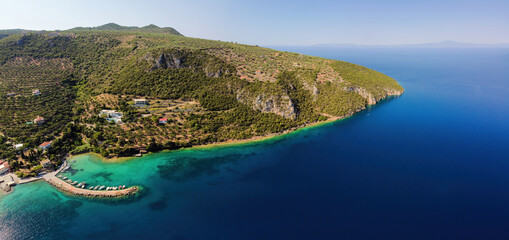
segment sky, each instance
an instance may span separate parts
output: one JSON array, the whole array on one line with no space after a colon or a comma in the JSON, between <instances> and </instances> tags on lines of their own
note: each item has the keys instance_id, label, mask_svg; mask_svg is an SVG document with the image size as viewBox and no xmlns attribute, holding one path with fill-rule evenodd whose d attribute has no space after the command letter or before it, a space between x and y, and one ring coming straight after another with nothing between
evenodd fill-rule
<instances>
[{"instance_id":1,"label":"sky","mask_svg":"<svg viewBox=\"0 0 509 240\"><path fill-rule=\"evenodd\" d=\"M186 36L243 43L255 45L303 45L326 44L406 44L436 42L448 40L475 43L509 43L509 0L357 0L334 0L280 0L216 0L79 0L0 0L0 29L62 30L80 26L86 27L97 26L112 22L127 26L142 26L153 24L163 27L173 27Z\"/></svg>"}]
</instances>

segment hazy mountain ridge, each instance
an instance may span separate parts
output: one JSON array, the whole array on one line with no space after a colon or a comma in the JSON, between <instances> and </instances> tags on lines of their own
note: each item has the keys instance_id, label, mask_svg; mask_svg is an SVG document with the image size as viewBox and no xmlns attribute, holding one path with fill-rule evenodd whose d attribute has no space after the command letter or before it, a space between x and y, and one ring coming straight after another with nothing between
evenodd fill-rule
<instances>
[{"instance_id":1,"label":"hazy mountain ridge","mask_svg":"<svg viewBox=\"0 0 509 240\"><path fill-rule=\"evenodd\" d=\"M308 47L318 47L353 48L509 48L509 43L485 44L471 43L452 41L443 41L441 42L424 43L416 44L405 44L385 45L381 45L373 44L375 45L352 44L316 44Z\"/></svg>"},{"instance_id":2,"label":"hazy mountain ridge","mask_svg":"<svg viewBox=\"0 0 509 240\"><path fill-rule=\"evenodd\" d=\"M175 35L184 36L183 35L173 28L169 27L164 27L162 28L152 24L143 27L129 26L122 26L115 23L109 23L107 24L95 27L80 27L69 29L69 31L93 30L115 31L138 31L143 32L162 33L166 33Z\"/></svg>"}]
</instances>

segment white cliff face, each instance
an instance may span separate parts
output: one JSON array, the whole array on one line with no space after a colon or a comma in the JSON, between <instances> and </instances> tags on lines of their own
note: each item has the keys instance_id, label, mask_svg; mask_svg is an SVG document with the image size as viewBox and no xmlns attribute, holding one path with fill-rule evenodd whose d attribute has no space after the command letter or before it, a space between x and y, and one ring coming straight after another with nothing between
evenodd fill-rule
<instances>
[{"instance_id":1,"label":"white cliff face","mask_svg":"<svg viewBox=\"0 0 509 240\"><path fill-rule=\"evenodd\" d=\"M295 119L297 115L294 104L288 95L271 95L261 94L254 96L250 96L244 90L239 90L237 94L237 100L242 103L247 104L253 107L253 109L258 110L264 113L274 113L281 116L286 118Z\"/></svg>"},{"instance_id":2,"label":"white cliff face","mask_svg":"<svg viewBox=\"0 0 509 240\"><path fill-rule=\"evenodd\" d=\"M387 96L398 96L403 94L404 90L403 91L399 91L394 89L383 89L387 92Z\"/></svg>"},{"instance_id":3,"label":"white cliff face","mask_svg":"<svg viewBox=\"0 0 509 240\"><path fill-rule=\"evenodd\" d=\"M365 89L361 87L347 87L349 88L345 88L345 90L350 92L354 92L358 94L365 99L366 99L367 103L367 104L372 105L376 104L377 102L381 100L382 99L377 99L370 93ZM394 89L387 89L387 88L383 90L386 92L386 97L389 96L398 96L403 94L403 91L399 91Z\"/></svg>"},{"instance_id":4,"label":"white cliff face","mask_svg":"<svg viewBox=\"0 0 509 240\"><path fill-rule=\"evenodd\" d=\"M217 78L229 73L229 70L226 68L219 68L212 66L208 63L204 63L203 65L194 65L189 63L186 59L185 53L169 53L165 54L161 53L156 55L156 57L152 57L151 54L148 54L144 57L147 62L152 65L153 69L179 69L186 68L196 70L194 71L200 70L204 72L207 77Z\"/></svg>"},{"instance_id":5,"label":"white cliff face","mask_svg":"<svg viewBox=\"0 0 509 240\"><path fill-rule=\"evenodd\" d=\"M377 101L374 96L365 89L360 87L347 87L349 88L345 88L345 90L350 92L354 92L358 94L365 99L366 99L367 103L370 105L376 104Z\"/></svg>"}]
</instances>

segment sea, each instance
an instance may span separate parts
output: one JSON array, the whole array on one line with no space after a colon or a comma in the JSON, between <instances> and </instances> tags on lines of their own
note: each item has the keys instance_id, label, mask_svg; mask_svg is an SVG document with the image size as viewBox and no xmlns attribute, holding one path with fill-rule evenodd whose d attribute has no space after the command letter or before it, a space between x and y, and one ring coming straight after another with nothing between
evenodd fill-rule
<instances>
[{"instance_id":1,"label":"sea","mask_svg":"<svg viewBox=\"0 0 509 240\"><path fill-rule=\"evenodd\" d=\"M84 181L91 185L126 186L138 185L144 188L136 197L118 200L91 199L66 195L42 181L18 186L12 193L0 196L0 240L23 239L219 239L223 240L280 239L509 239L509 49L479 48L448 48L276 47L281 50L352 62L377 70L397 80L405 89L403 96L387 99L344 120L299 130L289 134L261 141L235 145L189 149L153 154L123 162L107 163L92 155L81 155L70 159L71 169L63 175L78 181Z\"/></svg>"}]
</instances>

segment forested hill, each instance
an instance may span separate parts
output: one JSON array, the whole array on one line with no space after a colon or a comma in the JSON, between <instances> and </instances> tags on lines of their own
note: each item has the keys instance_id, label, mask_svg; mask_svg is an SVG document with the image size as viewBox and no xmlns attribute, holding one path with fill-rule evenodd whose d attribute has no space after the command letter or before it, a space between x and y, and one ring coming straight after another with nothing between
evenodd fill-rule
<instances>
[{"instance_id":1,"label":"forested hill","mask_svg":"<svg viewBox=\"0 0 509 240\"><path fill-rule=\"evenodd\" d=\"M0 39L2 39L9 36L14 34L18 34L24 32L28 32L27 30L17 29L10 29L8 30L0 30Z\"/></svg>"},{"instance_id":2,"label":"forested hill","mask_svg":"<svg viewBox=\"0 0 509 240\"><path fill-rule=\"evenodd\" d=\"M404 90L395 80L381 73L355 64L240 44L191 38L151 25L140 28L108 24L97 28L80 28L64 31L15 32L0 40L0 159L8 159L12 168L24 176L34 174L40 170L39 161L47 158L57 165L67 153L96 152L106 157L127 156L140 153L262 136L294 129L307 124L351 115L389 96L402 94ZM122 114L118 119L102 110L112 110ZM52 146L45 150L38 146L44 142L50 142ZM135 104L134 99L147 99L147 103ZM44 118L42 123L34 120Z\"/></svg>"},{"instance_id":3,"label":"forested hill","mask_svg":"<svg viewBox=\"0 0 509 240\"><path fill-rule=\"evenodd\" d=\"M123 26L113 23L110 23L95 27L77 27L66 31L69 31L116 31L133 32L156 33L162 33L183 36L183 35L173 28L169 27L164 27L162 28L152 24L143 27L129 26ZM16 34L33 32L33 33L42 31L36 31L20 29L8 29L6 30L0 30L0 39ZM45 30L41 32L46 32Z\"/></svg>"},{"instance_id":4,"label":"forested hill","mask_svg":"<svg viewBox=\"0 0 509 240\"><path fill-rule=\"evenodd\" d=\"M148 25L143 27L129 26L123 26L113 23L107 23L109 24L102 25L100 26L87 28L81 27L74 28L69 30L70 31L92 30L113 31L120 31L141 32L162 33L172 34L174 35L183 36L183 35L173 28L169 27L167 27L161 28L153 24Z\"/></svg>"}]
</instances>

